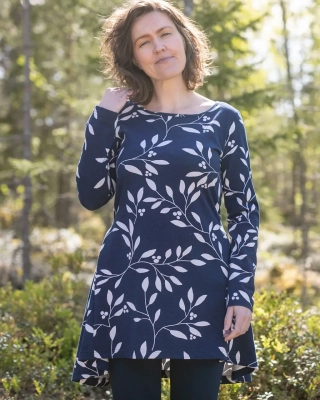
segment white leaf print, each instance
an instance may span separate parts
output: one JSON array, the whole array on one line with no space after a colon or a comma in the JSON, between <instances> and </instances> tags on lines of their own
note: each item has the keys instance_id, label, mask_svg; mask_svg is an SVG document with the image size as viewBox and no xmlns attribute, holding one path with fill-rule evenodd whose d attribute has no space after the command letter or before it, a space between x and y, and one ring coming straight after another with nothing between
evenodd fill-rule
<instances>
[{"instance_id":1,"label":"white leaf print","mask_svg":"<svg viewBox=\"0 0 320 400\"><path fill-rule=\"evenodd\" d=\"M173 290L171 285L170 282L165 279L165 281L164 279L166 289L170 292L174 291Z\"/></svg>"},{"instance_id":2,"label":"white leaf print","mask_svg":"<svg viewBox=\"0 0 320 400\"><path fill-rule=\"evenodd\" d=\"M194 171L195 172L191 172L187 174L186 173L186 177L196 177L200 176L204 174L204 172Z\"/></svg>"},{"instance_id":3,"label":"white leaf print","mask_svg":"<svg viewBox=\"0 0 320 400\"><path fill-rule=\"evenodd\" d=\"M200 141L196 141L196 145L198 149L200 152L201 153L203 149L203 145Z\"/></svg>"},{"instance_id":4,"label":"white leaf print","mask_svg":"<svg viewBox=\"0 0 320 400\"><path fill-rule=\"evenodd\" d=\"M149 305L153 304L156 299L157 295L157 293L154 293L150 298L149 302L148 306Z\"/></svg>"},{"instance_id":5,"label":"white leaf print","mask_svg":"<svg viewBox=\"0 0 320 400\"><path fill-rule=\"evenodd\" d=\"M147 277L143 280L142 285L142 287L145 293L147 291L149 284L149 278Z\"/></svg>"},{"instance_id":6,"label":"white leaf print","mask_svg":"<svg viewBox=\"0 0 320 400\"><path fill-rule=\"evenodd\" d=\"M109 290L108 289L107 296L107 301L110 306L111 306L113 297L112 292Z\"/></svg>"},{"instance_id":7,"label":"white leaf print","mask_svg":"<svg viewBox=\"0 0 320 400\"><path fill-rule=\"evenodd\" d=\"M219 249L221 255L222 253L222 246L220 242L218 242L218 245Z\"/></svg>"},{"instance_id":8,"label":"white leaf print","mask_svg":"<svg viewBox=\"0 0 320 400\"><path fill-rule=\"evenodd\" d=\"M100 354L96 351L94 349L94 357L97 358L102 358Z\"/></svg>"},{"instance_id":9,"label":"white leaf print","mask_svg":"<svg viewBox=\"0 0 320 400\"><path fill-rule=\"evenodd\" d=\"M190 356L185 352L183 352L184 358L185 359L190 359Z\"/></svg>"},{"instance_id":10,"label":"white leaf print","mask_svg":"<svg viewBox=\"0 0 320 400\"><path fill-rule=\"evenodd\" d=\"M240 276L240 273L234 272L233 272L229 278L229 280L231 280L238 276L239 274Z\"/></svg>"},{"instance_id":11,"label":"white leaf print","mask_svg":"<svg viewBox=\"0 0 320 400\"><path fill-rule=\"evenodd\" d=\"M126 204L126 208L129 213L133 213L133 210L127 205Z\"/></svg>"},{"instance_id":12,"label":"white leaf print","mask_svg":"<svg viewBox=\"0 0 320 400\"><path fill-rule=\"evenodd\" d=\"M206 183L208 179L208 175L206 175L197 182L197 186L198 186L202 185Z\"/></svg>"},{"instance_id":13,"label":"white leaf print","mask_svg":"<svg viewBox=\"0 0 320 400\"><path fill-rule=\"evenodd\" d=\"M97 119L97 110L95 106L94 110L93 115L94 113L94 118Z\"/></svg>"},{"instance_id":14,"label":"white leaf print","mask_svg":"<svg viewBox=\"0 0 320 400\"><path fill-rule=\"evenodd\" d=\"M143 174L139 169L134 166L126 164L124 164L125 169L129 171L130 172L140 175L144 175Z\"/></svg>"},{"instance_id":15,"label":"white leaf print","mask_svg":"<svg viewBox=\"0 0 320 400\"><path fill-rule=\"evenodd\" d=\"M92 326L91 326L87 324L85 324L85 328L87 332L92 333L93 333L93 329Z\"/></svg>"},{"instance_id":16,"label":"white leaf print","mask_svg":"<svg viewBox=\"0 0 320 400\"><path fill-rule=\"evenodd\" d=\"M150 119L146 120L146 122L154 122L156 120L154 119Z\"/></svg>"},{"instance_id":17,"label":"white leaf print","mask_svg":"<svg viewBox=\"0 0 320 400\"><path fill-rule=\"evenodd\" d=\"M199 297L196 302L194 306L195 307L203 303L204 300L206 299L207 295L203 295Z\"/></svg>"},{"instance_id":18,"label":"white leaf print","mask_svg":"<svg viewBox=\"0 0 320 400\"><path fill-rule=\"evenodd\" d=\"M122 343L123 342L119 342L116 347L114 353L114 354L118 352L120 350Z\"/></svg>"},{"instance_id":19,"label":"white leaf print","mask_svg":"<svg viewBox=\"0 0 320 400\"><path fill-rule=\"evenodd\" d=\"M122 277L115 282L115 286L113 287L117 288L119 285L121 281Z\"/></svg>"},{"instance_id":20,"label":"white leaf print","mask_svg":"<svg viewBox=\"0 0 320 400\"><path fill-rule=\"evenodd\" d=\"M148 161L154 163L152 164L163 165L167 165L169 164L168 161L162 160L150 160ZM160 146L155 146L158 147Z\"/></svg>"},{"instance_id":21,"label":"white leaf print","mask_svg":"<svg viewBox=\"0 0 320 400\"><path fill-rule=\"evenodd\" d=\"M155 351L147 358L149 359L153 359L157 357L161 352L161 350L159 351Z\"/></svg>"},{"instance_id":22,"label":"white leaf print","mask_svg":"<svg viewBox=\"0 0 320 400\"><path fill-rule=\"evenodd\" d=\"M94 135L94 131L93 128L91 124L88 124L88 127L90 134Z\"/></svg>"},{"instance_id":23,"label":"white leaf print","mask_svg":"<svg viewBox=\"0 0 320 400\"><path fill-rule=\"evenodd\" d=\"M130 191L128 189L127 191L127 195L129 200L133 203L134 203L134 198Z\"/></svg>"},{"instance_id":24,"label":"white leaf print","mask_svg":"<svg viewBox=\"0 0 320 400\"><path fill-rule=\"evenodd\" d=\"M206 263L200 260L194 259L195 260L191 260L191 262L193 265L200 266L205 265Z\"/></svg>"},{"instance_id":25,"label":"white leaf print","mask_svg":"<svg viewBox=\"0 0 320 400\"><path fill-rule=\"evenodd\" d=\"M126 108L122 111L122 114L126 113L130 111L131 111L134 106L132 106L134 105L130 106Z\"/></svg>"},{"instance_id":26,"label":"white leaf print","mask_svg":"<svg viewBox=\"0 0 320 400\"><path fill-rule=\"evenodd\" d=\"M181 128L185 131L193 133L200 133L200 131L193 128L187 127L185 127L181 126Z\"/></svg>"},{"instance_id":27,"label":"white leaf print","mask_svg":"<svg viewBox=\"0 0 320 400\"><path fill-rule=\"evenodd\" d=\"M244 238L244 241L247 241L249 237L249 235L247 233Z\"/></svg>"},{"instance_id":28,"label":"white leaf print","mask_svg":"<svg viewBox=\"0 0 320 400\"><path fill-rule=\"evenodd\" d=\"M158 134L157 134L153 136L152 139L152 144L156 144L158 140Z\"/></svg>"},{"instance_id":29,"label":"white leaf print","mask_svg":"<svg viewBox=\"0 0 320 400\"><path fill-rule=\"evenodd\" d=\"M174 220L170 221L170 222L179 227L186 227L187 225L181 221L179 220Z\"/></svg>"},{"instance_id":30,"label":"white leaf print","mask_svg":"<svg viewBox=\"0 0 320 400\"><path fill-rule=\"evenodd\" d=\"M195 192L192 197L189 204L190 204L195 201L197 200L200 195L200 190L196 192Z\"/></svg>"},{"instance_id":31,"label":"white leaf print","mask_svg":"<svg viewBox=\"0 0 320 400\"><path fill-rule=\"evenodd\" d=\"M228 277L228 273L225 267L224 266L220 266L225 276Z\"/></svg>"},{"instance_id":32,"label":"white leaf print","mask_svg":"<svg viewBox=\"0 0 320 400\"><path fill-rule=\"evenodd\" d=\"M119 316L123 313L123 309L121 307L121 309L117 311L114 315L115 316Z\"/></svg>"},{"instance_id":33,"label":"white leaf print","mask_svg":"<svg viewBox=\"0 0 320 400\"><path fill-rule=\"evenodd\" d=\"M251 212L255 210L255 205L253 204L252 203Z\"/></svg>"},{"instance_id":34,"label":"white leaf print","mask_svg":"<svg viewBox=\"0 0 320 400\"><path fill-rule=\"evenodd\" d=\"M217 212L219 212L220 208L220 207L219 203L216 203L215 207Z\"/></svg>"},{"instance_id":35,"label":"white leaf print","mask_svg":"<svg viewBox=\"0 0 320 400\"><path fill-rule=\"evenodd\" d=\"M151 165L147 163L145 163L145 166L147 170L154 174L158 175L158 171Z\"/></svg>"},{"instance_id":36,"label":"white leaf print","mask_svg":"<svg viewBox=\"0 0 320 400\"><path fill-rule=\"evenodd\" d=\"M226 348L220 347L219 346L219 350L223 353L224 356L228 357L227 353L225 349Z\"/></svg>"},{"instance_id":37,"label":"white leaf print","mask_svg":"<svg viewBox=\"0 0 320 400\"><path fill-rule=\"evenodd\" d=\"M116 301L114 305L114 307L120 304L121 304L122 300L123 302L124 294L122 294Z\"/></svg>"},{"instance_id":38,"label":"white leaf print","mask_svg":"<svg viewBox=\"0 0 320 400\"><path fill-rule=\"evenodd\" d=\"M249 282L250 278L251 277L247 277L239 281L245 283Z\"/></svg>"},{"instance_id":39,"label":"white leaf print","mask_svg":"<svg viewBox=\"0 0 320 400\"><path fill-rule=\"evenodd\" d=\"M154 323L158 320L161 312L161 309L158 309L155 314Z\"/></svg>"},{"instance_id":40,"label":"white leaf print","mask_svg":"<svg viewBox=\"0 0 320 400\"><path fill-rule=\"evenodd\" d=\"M177 285L182 285L182 284L179 279L174 276L169 276L169 277L173 283L175 283Z\"/></svg>"},{"instance_id":41,"label":"white leaf print","mask_svg":"<svg viewBox=\"0 0 320 400\"><path fill-rule=\"evenodd\" d=\"M147 349L147 345L146 341L141 345L140 350L141 354L143 358L145 357Z\"/></svg>"},{"instance_id":42,"label":"white leaf print","mask_svg":"<svg viewBox=\"0 0 320 400\"><path fill-rule=\"evenodd\" d=\"M236 198L238 203L241 205L243 205L242 200L238 197Z\"/></svg>"},{"instance_id":43,"label":"white leaf print","mask_svg":"<svg viewBox=\"0 0 320 400\"><path fill-rule=\"evenodd\" d=\"M193 290L192 287L189 289L187 296L188 294L188 299L190 303L192 303L194 298Z\"/></svg>"},{"instance_id":44,"label":"white leaf print","mask_svg":"<svg viewBox=\"0 0 320 400\"><path fill-rule=\"evenodd\" d=\"M166 214L167 213L172 209L169 208L164 208L160 210L160 213Z\"/></svg>"},{"instance_id":45,"label":"white leaf print","mask_svg":"<svg viewBox=\"0 0 320 400\"><path fill-rule=\"evenodd\" d=\"M142 318L134 318L134 321L137 322L141 321Z\"/></svg>"},{"instance_id":46,"label":"white leaf print","mask_svg":"<svg viewBox=\"0 0 320 400\"><path fill-rule=\"evenodd\" d=\"M235 123L234 121L230 127L229 131L229 135L231 135L235 130Z\"/></svg>"},{"instance_id":47,"label":"white leaf print","mask_svg":"<svg viewBox=\"0 0 320 400\"><path fill-rule=\"evenodd\" d=\"M201 337L202 337L201 333L195 328L191 327L190 325L189 328L190 332L196 336Z\"/></svg>"},{"instance_id":48,"label":"white leaf print","mask_svg":"<svg viewBox=\"0 0 320 400\"><path fill-rule=\"evenodd\" d=\"M254 247L256 244L252 242L245 245L247 247Z\"/></svg>"},{"instance_id":49,"label":"white leaf print","mask_svg":"<svg viewBox=\"0 0 320 400\"><path fill-rule=\"evenodd\" d=\"M233 153L234 153L238 146L239 145L234 146L225 156L229 155Z\"/></svg>"},{"instance_id":50,"label":"white leaf print","mask_svg":"<svg viewBox=\"0 0 320 400\"><path fill-rule=\"evenodd\" d=\"M251 304L249 297L247 293L241 290L239 290L239 292L245 300L249 302Z\"/></svg>"},{"instance_id":51,"label":"white leaf print","mask_svg":"<svg viewBox=\"0 0 320 400\"><path fill-rule=\"evenodd\" d=\"M76 175L79 179L80 177L78 167L77 168Z\"/></svg>"},{"instance_id":52,"label":"white leaf print","mask_svg":"<svg viewBox=\"0 0 320 400\"><path fill-rule=\"evenodd\" d=\"M178 338L184 339L188 340L187 336L183 333L179 331L175 330L169 330L170 334Z\"/></svg>"},{"instance_id":53,"label":"white leaf print","mask_svg":"<svg viewBox=\"0 0 320 400\"><path fill-rule=\"evenodd\" d=\"M104 184L105 180L105 178L102 178L94 187L94 189L98 189L99 188Z\"/></svg>"},{"instance_id":54,"label":"white leaf print","mask_svg":"<svg viewBox=\"0 0 320 400\"><path fill-rule=\"evenodd\" d=\"M106 158L96 158L95 160L100 163L102 163L106 161L108 159Z\"/></svg>"},{"instance_id":55,"label":"white leaf print","mask_svg":"<svg viewBox=\"0 0 320 400\"><path fill-rule=\"evenodd\" d=\"M185 250L184 251L182 254L182 258L183 257L190 253L192 249L192 246L190 246Z\"/></svg>"},{"instance_id":56,"label":"white leaf print","mask_svg":"<svg viewBox=\"0 0 320 400\"><path fill-rule=\"evenodd\" d=\"M196 221L200 223L201 223L201 219L200 219L199 215L194 212L191 212L191 213Z\"/></svg>"},{"instance_id":57,"label":"white leaf print","mask_svg":"<svg viewBox=\"0 0 320 400\"><path fill-rule=\"evenodd\" d=\"M194 232L195 237L200 241L200 242L205 243L205 240L202 235L196 232Z\"/></svg>"},{"instance_id":58,"label":"white leaf print","mask_svg":"<svg viewBox=\"0 0 320 400\"><path fill-rule=\"evenodd\" d=\"M166 259L170 257L172 253L172 250L170 249L168 249L165 254Z\"/></svg>"},{"instance_id":59,"label":"white leaf print","mask_svg":"<svg viewBox=\"0 0 320 400\"><path fill-rule=\"evenodd\" d=\"M122 234L122 238L123 237L125 242L129 248L131 248L131 244L129 239L128 239L126 235Z\"/></svg>"},{"instance_id":60,"label":"white leaf print","mask_svg":"<svg viewBox=\"0 0 320 400\"><path fill-rule=\"evenodd\" d=\"M229 182L228 178L225 178L225 182L224 182L226 187L230 188L229 187Z\"/></svg>"},{"instance_id":61,"label":"white leaf print","mask_svg":"<svg viewBox=\"0 0 320 400\"><path fill-rule=\"evenodd\" d=\"M241 158L241 160L244 164L244 165L248 166L246 160L245 160Z\"/></svg>"},{"instance_id":62,"label":"white leaf print","mask_svg":"<svg viewBox=\"0 0 320 400\"><path fill-rule=\"evenodd\" d=\"M110 331L110 336L111 340L113 340L115 336L116 332L116 326L114 326Z\"/></svg>"},{"instance_id":63,"label":"white leaf print","mask_svg":"<svg viewBox=\"0 0 320 400\"><path fill-rule=\"evenodd\" d=\"M108 281L110 279L108 278L106 279L104 279L98 282L97 285L98 286L99 286Z\"/></svg>"},{"instance_id":64,"label":"white leaf print","mask_svg":"<svg viewBox=\"0 0 320 400\"><path fill-rule=\"evenodd\" d=\"M136 311L136 308L132 302L127 301L126 304L127 302L127 304L132 310Z\"/></svg>"},{"instance_id":65,"label":"white leaf print","mask_svg":"<svg viewBox=\"0 0 320 400\"><path fill-rule=\"evenodd\" d=\"M234 339L233 339L228 342L229 346L229 350L228 348L229 352L230 352L233 346L233 343Z\"/></svg>"},{"instance_id":66,"label":"white leaf print","mask_svg":"<svg viewBox=\"0 0 320 400\"><path fill-rule=\"evenodd\" d=\"M132 235L134 230L134 226L132 221L133 220L129 219L129 230L131 237Z\"/></svg>"},{"instance_id":67,"label":"white leaf print","mask_svg":"<svg viewBox=\"0 0 320 400\"><path fill-rule=\"evenodd\" d=\"M236 359L238 365L240 361L240 353L239 350L236 354Z\"/></svg>"},{"instance_id":68,"label":"white leaf print","mask_svg":"<svg viewBox=\"0 0 320 400\"><path fill-rule=\"evenodd\" d=\"M158 208L162 203L162 201L162 200L155 203L151 206L151 210L152 209Z\"/></svg>"},{"instance_id":69,"label":"white leaf print","mask_svg":"<svg viewBox=\"0 0 320 400\"><path fill-rule=\"evenodd\" d=\"M138 268L135 270L139 273L145 273L149 271L148 269L142 268Z\"/></svg>"},{"instance_id":70,"label":"white leaf print","mask_svg":"<svg viewBox=\"0 0 320 400\"><path fill-rule=\"evenodd\" d=\"M148 185L152 190L157 191L156 184L151 180L147 178L146 177L146 181Z\"/></svg>"},{"instance_id":71,"label":"white leaf print","mask_svg":"<svg viewBox=\"0 0 320 400\"><path fill-rule=\"evenodd\" d=\"M145 202L153 202L158 200L158 199L150 197L146 198L142 201Z\"/></svg>"},{"instance_id":72,"label":"white leaf print","mask_svg":"<svg viewBox=\"0 0 320 400\"><path fill-rule=\"evenodd\" d=\"M94 290L95 295L97 295L101 290L101 288Z\"/></svg>"},{"instance_id":73,"label":"white leaf print","mask_svg":"<svg viewBox=\"0 0 320 400\"><path fill-rule=\"evenodd\" d=\"M169 186L165 185L167 194L172 198L173 198L173 191L172 190Z\"/></svg>"},{"instance_id":74,"label":"white leaf print","mask_svg":"<svg viewBox=\"0 0 320 400\"><path fill-rule=\"evenodd\" d=\"M214 128L213 130L212 126L208 125L202 125L203 128L207 130L211 130L209 131L214 132Z\"/></svg>"},{"instance_id":75,"label":"white leaf print","mask_svg":"<svg viewBox=\"0 0 320 400\"><path fill-rule=\"evenodd\" d=\"M124 230L129 233L129 231L126 225L123 223L119 221L116 221L117 225Z\"/></svg>"},{"instance_id":76,"label":"white leaf print","mask_svg":"<svg viewBox=\"0 0 320 400\"><path fill-rule=\"evenodd\" d=\"M172 118L172 116L168 116L167 121L168 123Z\"/></svg>"},{"instance_id":77,"label":"white leaf print","mask_svg":"<svg viewBox=\"0 0 320 400\"><path fill-rule=\"evenodd\" d=\"M182 298L181 298L179 303L179 307L184 311L185 311L185 304Z\"/></svg>"},{"instance_id":78,"label":"white leaf print","mask_svg":"<svg viewBox=\"0 0 320 400\"><path fill-rule=\"evenodd\" d=\"M219 121L217 121L213 119L213 120L209 123L214 124L220 127L220 125Z\"/></svg>"},{"instance_id":79,"label":"white leaf print","mask_svg":"<svg viewBox=\"0 0 320 400\"><path fill-rule=\"evenodd\" d=\"M149 250L143 253L140 258L146 258L152 256L156 251L156 249L151 249L153 250Z\"/></svg>"},{"instance_id":80,"label":"white leaf print","mask_svg":"<svg viewBox=\"0 0 320 400\"><path fill-rule=\"evenodd\" d=\"M174 266L174 269L178 271L179 272L184 273L182 272L186 272L188 271L184 268L179 266Z\"/></svg>"},{"instance_id":81,"label":"white leaf print","mask_svg":"<svg viewBox=\"0 0 320 400\"><path fill-rule=\"evenodd\" d=\"M178 246L176 250L177 259L178 257L179 259L181 252L181 246Z\"/></svg>"},{"instance_id":82,"label":"white leaf print","mask_svg":"<svg viewBox=\"0 0 320 400\"><path fill-rule=\"evenodd\" d=\"M194 323L194 325L199 326L206 326L210 325L210 323L206 321L202 321Z\"/></svg>"},{"instance_id":83,"label":"white leaf print","mask_svg":"<svg viewBox=\"0 0 320 400\"><path fill-rule=\"evenodd\" d=\"M84 378L89 378L92 376L88 374L82 374L80 375Z\"/></svg>"},{"instance_id":84,"label":"white leaf print","mask_svg":"<svg viewBox=\"0 0 320 400\"><path fill-rule=\"evenodd\" d=\"M141 187L138 192L137 195L137 202L138 204L141 200L143 195L144 189L145 188Z\"/></svg>"},{"instance_id":85,"label":"white leaf print","mask_svg":"<svg viewBox=\"0 0 320 400\"><path fill-rule=\"evenodd\" d=\"M245 178L244 175L240 173L240 178L242 182L245 182Z\"/></svg>"},{"instance_id":86,"label":"white leaf print","mask_svg":"<svg viewBox=\"0 0 320 400\"><path fill-rule=\"evenodd\" d=\"M243 258L247 257L246 253L245 255L242 255L234 257L234 258L242 260Z\"/></svg>"},{"instance_id":87,"label":"white leaf print","mask_svg":"<svg viewBox=\"0 0 320 400\"><path fill-rule=\"evenodd\" d=\"M251 189L249 188L247 192L247 197L246 195L247 201L250 201L251 197Z\"/></svg>"},{"instance_id":88,"label":"white leaf print","mask_svg":"<svg viewBox=\"0 0 320 400\"><path fill-rule=\"evenodd\" d=\"M193 182L192 182L189 187L188 190L188 195L193 191L195 187L195 183Z\"/></svg>"},{"instance_id":89,"label":"white leaf print","mask_svg":"<svg viewBox=\"0 0 320 400\"><path fill-rule=\"evenodd\" d=\"M208 149L208 158L209 162L212 157L212 152L210 146Z\"/></svg>"},{"instance_id":90,"label":"white leaf print","mask_svg":"<svg viewBox=\"0 0 320 400\"><path fill-rule=\"evenodd\" d=\"M85 138L84 143L84 147L86 151L87 149L87 142Z\"/></svg>"},{"instance_id":91,"label":"white leaf print","mask_svg":"<svg viewBox=\"0 0 320 400\"><path fill-rule=\"evenodd\" d=\"M131 114L129 115L124 117L118 120L121 121L127 120L131 118Z\"/></svg>"},{"instance_id":92,"label":"white leaf print","mask_svg":"<svg viewBox=\"0 0 320 400\"><path fill-rule=\"evenodd\" d=\"M198 156L197 152L195 150L187 148L185 148L181 149L188 153L194 155Z\"/></svg>"},{"instance_id":93,"label":"white leaf print","mask_svg":"<svg viewBox=\"0 0 320 400\"><path fill-rule=\"evenodd\" d=\"M156 146L154 147L161 147L167 145L172 142L172 140L168 140L166 141L161 142Z\"/></svg>"},{"instance_id":94,"label":"white leaf print","mask_svg":"<svg viewBox=\"0 0 320 400\"><path fill-rule=\"evenodd\" d=\"M237 265L233 263L230 263L230 267L237 270L242 270L242 268Z\"/></svg>"},{"instance_id":95,"label":"white leaf print","mask_svg":"<svg viewBox=\"0 0 320 400\"><path fill-rule=\"evenodd\" d=\"M182 180L180 180L180 182L179 189L180 193L184 194L185 186L185 182Z\"/></svg>"},{"instance_id":96,"label":"white leaf print","mask_svg":"<svg viewBox=\"0 0 320 400\"><path fill-rule=\"evenodd\" d=\"M135 242L134 246L134 250L136 250L140 243L140 236L138 236Z\"/></svg>"},{"instance_id":97,"label":"white leaf print","mask_svg":"<svg viewBox=\"0 0 320 400\"><path fill-rule=\"evenodd\" d=\"M138 110L138 112L144 115L152 115L152 114L145 112L147 111L142 110Z\"/></svg>"},{"instance_id":98,"label":"white leaf print","mask_svg":"<svg viewBox=\"0 0 320 400\"><path fill-rule=\"evenodd\" d=\"M136 359L136 355L134 350L132 358L135 359Z\"/></svg>"},{"instance_id":99,"label":"white leaf print","mask_svg":"<svg viewBox=\"0 0 320 400\"><path fill-rule=\"evenodd\" d=\"M210 254L206 253L202 253L201 256L202 257L206 259L207 260L214 260L214 257Z\"/></svg>"},{"instance_id":100,"label":"white leaf print","mask_svg":"<svg viewBox=\"0 0 320 400\"><path fill-rule=\"evenodd\" d=\"M162 284L160 279L157 275L155 282L155 285L158 291L159 290L161 293L162 289Z\"/></svg>"},{"instance_id":101,"label":"white leaf print","mask_svg":"<svg viewBox=\"0 0 320 400\"><path fill-rule=\"evenodd\" d=\"M241 237L238 233L237 238L236 240L238 244L240 244L242 239L241 238Z\"/></svg>"}]
</instances>

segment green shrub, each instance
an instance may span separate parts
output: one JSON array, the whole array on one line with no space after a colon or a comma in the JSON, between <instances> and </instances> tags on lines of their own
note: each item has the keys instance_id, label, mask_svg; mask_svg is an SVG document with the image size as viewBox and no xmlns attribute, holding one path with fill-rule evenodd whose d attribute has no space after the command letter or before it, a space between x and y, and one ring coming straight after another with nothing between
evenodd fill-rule
<instances>
[{"instance_id":1,"label":"green shrub","mask_svg":"<svg viewBox=\"0 0 320 400\"><path fill-rule=\"evenodd\" d=\"M105 399L112 398L108 394L111 386L93 388L79 385L70 381L85 303L88 292L88 288L85 282L70 273L57 269L55 274L38 283L28 281L24 290L14 290L10 285L0 289L0 399L57 399L62 400ZM320 400L320 316L319 309L315 307L303 312L297 299L286 293L278 294L272 288L256 293L253 325L260 369L254 374L252 383L229 385L222 385L219 399L238 400L238 399L313 400ZM163 400L169 400L170 381L163 379Z\"/></svg>"}]
</instances>

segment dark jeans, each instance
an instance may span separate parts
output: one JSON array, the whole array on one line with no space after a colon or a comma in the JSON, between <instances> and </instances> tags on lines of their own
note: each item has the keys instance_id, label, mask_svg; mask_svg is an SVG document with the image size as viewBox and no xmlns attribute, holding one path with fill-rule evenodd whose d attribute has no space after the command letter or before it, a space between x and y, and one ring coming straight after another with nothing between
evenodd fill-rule
<instances>
[{"instance_id":1,"label":"dark jeans","mask_svg":"<svg viewBox=\"0 0 320 400\"><path fill-rule=\"evenodd\" d=\"M114 400L161 400L161 359L137 359L115 358L109 358L109 364L110 382ZM217 400L220 382L224 363L213 359L171 359L170 364L170 400Z\"/></svg>"}]
</instances>

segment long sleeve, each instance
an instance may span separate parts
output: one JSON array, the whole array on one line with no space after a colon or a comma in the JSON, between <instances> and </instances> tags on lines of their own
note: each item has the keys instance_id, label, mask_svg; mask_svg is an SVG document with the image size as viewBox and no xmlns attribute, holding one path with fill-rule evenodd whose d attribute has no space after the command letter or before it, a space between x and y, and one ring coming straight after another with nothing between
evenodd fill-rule
<instances>
[{"instance_id":1,"label":"long sleeve","mask_svg":"<svg viewBox=\"0 0 320 400\"><path fill-rule=\"evenodd\" d=\"M254 279L257 260L258 233L260 221L259 204L257 200L252 179L252 173L250 165L250 156L245 129L241 115L238 110L230 107L228 111L229 118L227 118L224 149L221 155L221 177L224 196L224 202L227 212L227 218L230 246L227 306L241 305L253 310L254 301L253 296L255 289Z\"/></svg>"},{"instance_id":2,"label":"long sleeve","mask_svg":"<svg viewBox=\"0 0 320 400\"><path fill-rule=\"evenodd\" d=\"M119 128L116 128L118 113L96 105L86 124L85 137L76 175L76 179L79 201L84 207L90 210L95 210L100 208L108 202L113 196L115 192L116 182L115 163L121 140L118 134Z\"/></svg>"}]
</instances>

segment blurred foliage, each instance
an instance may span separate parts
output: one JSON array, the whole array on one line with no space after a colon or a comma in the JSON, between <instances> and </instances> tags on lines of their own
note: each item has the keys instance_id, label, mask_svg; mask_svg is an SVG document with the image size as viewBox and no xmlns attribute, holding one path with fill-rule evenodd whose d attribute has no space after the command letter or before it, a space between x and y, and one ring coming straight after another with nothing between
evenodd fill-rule
<instances>
[{"instance_id":1,"label":"blurred foliage","mask_svg":"<svg viewBox=\"0 0 320 400\"><path fill-rule=\"evenodd\" d=\"M11 399L54 399L71 400L112 398L112 388L93 388L79 385L70 381L80 328L79 323L82 319L88 288L84 280L55 261L55 274L37 283L28 280L24 291L14 290L10 284L0 290L0 372L0 398ZM253 383L229 385L221 385L219 399L248 399L315 400L320 398L320 310L316 306L303 312L297 298L285 292L278 293L272 288L257 291L253 324L259 365L259 369L253 375ZM163 399L169 399L170 381L163 378ZM78 260L79 255L75 254L74 259Z\"/></svg>"}]
</instances>

